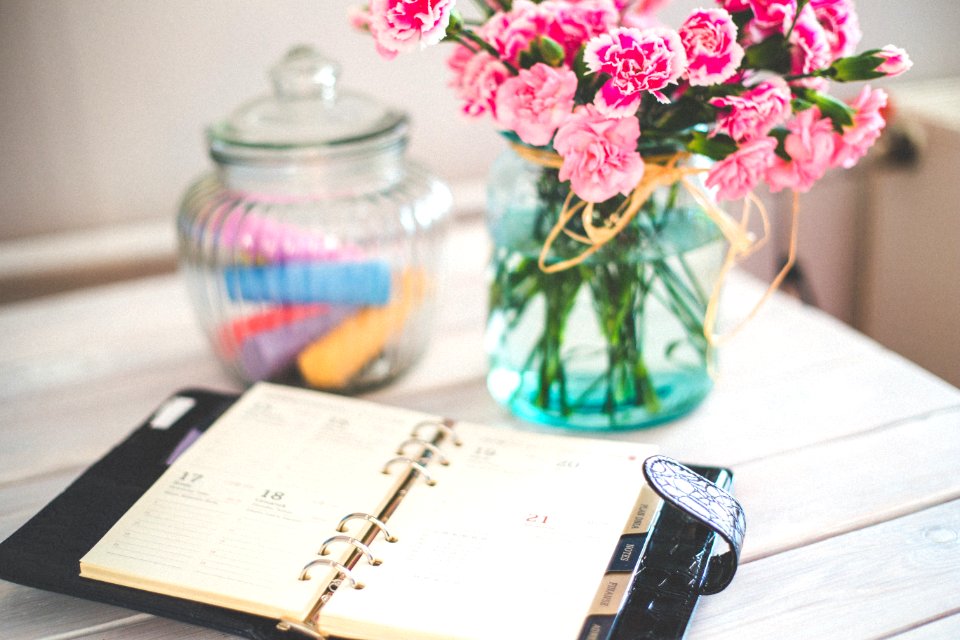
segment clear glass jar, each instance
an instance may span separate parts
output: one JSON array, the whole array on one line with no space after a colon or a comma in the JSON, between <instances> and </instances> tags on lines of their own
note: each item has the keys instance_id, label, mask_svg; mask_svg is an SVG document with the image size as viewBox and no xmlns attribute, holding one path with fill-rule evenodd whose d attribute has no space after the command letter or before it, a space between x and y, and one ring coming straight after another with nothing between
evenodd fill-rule
<instances>
[{"instance_id":1,"label":"clear glass jar","mask_svg":"<svg viewBox=\"0 0 960 640\"><path fill-rule=\"evenodd\" d=\"M358 94L337 90L338 66L310 48L295 48L271 72L275 93L245 105L206 132L216 169L198 179L186 192L177 217L180 261L200 323L220 360L243 381L269 380L346 393L387 383L412 365L426 346L434 304L435 281L445 219L451 205L451 195L445 184L405 157L407 116Z\"/></svg>"}]
</instances>

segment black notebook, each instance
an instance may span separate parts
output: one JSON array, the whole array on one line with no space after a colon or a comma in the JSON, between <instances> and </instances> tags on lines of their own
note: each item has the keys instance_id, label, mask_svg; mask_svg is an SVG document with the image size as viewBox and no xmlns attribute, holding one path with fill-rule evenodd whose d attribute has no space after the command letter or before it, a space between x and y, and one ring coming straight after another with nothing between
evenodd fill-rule
<instances>
[{"instance_id":1,"label":"black notebook","mask_svg":"<svg viewBox=\"0 0 960 640\"><path fill-rule=\"evenodd\" d=\"M601 639L682 637L700 591L716 534L665 503L646 483L640 467L656 450L646 445L488 427L324 393L261 383L239 397L204 391L183 391L170 398L141 426L4 543L0 543L0 577L26 585L136 609L253 638L330 637L363 639L422 638L542 638ZM730 485L728 470L697 469L720 486Z\"/></svg>"}]
</instances>

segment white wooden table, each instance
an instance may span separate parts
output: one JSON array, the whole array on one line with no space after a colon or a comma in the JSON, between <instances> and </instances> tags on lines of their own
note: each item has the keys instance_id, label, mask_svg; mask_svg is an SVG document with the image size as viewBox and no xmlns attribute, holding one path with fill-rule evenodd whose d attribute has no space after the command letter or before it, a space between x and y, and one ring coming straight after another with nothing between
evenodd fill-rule
<instances>
[{"instance_id":1,"label":"white wooden table","mask_svg":"<svg viewBox=\"0 0 960 640\"><path fill-rule=\"evenodd\" d=\"M698 411L681 421L649 430L614 434L609 437L658 443L665 453L688 462L731 466L735 473L735 489L746 509L748 525L741 570L729 590L701 601L689 638L888 638L907 640L960 637L960 392L825 315L778 295L746 330L722 350L716 389ZM5 538L150 413L160 401L179 388L194 386L237 391L242 387L220 369L196 326L180 275L166 275L0 307L0 538ZM396 383L367 397L378 401L488 423L531 429L513 419L488 398L484 385L482 327L485 310L484 268L486 239L479 224L463 224L451 234L444 302L430 349L416 368ZM120 609L0 582L0 638L216 638L221 634ZM730 281L723 308L730 317L744 310L762 287L742 275Z\"/></svg>"}]
</instances>

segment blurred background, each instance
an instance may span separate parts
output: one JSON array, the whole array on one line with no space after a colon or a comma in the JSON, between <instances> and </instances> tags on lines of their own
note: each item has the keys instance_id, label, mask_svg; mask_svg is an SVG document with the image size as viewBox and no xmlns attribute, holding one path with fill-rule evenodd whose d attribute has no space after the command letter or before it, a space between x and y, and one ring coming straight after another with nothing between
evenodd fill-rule
<instances>
[{"instance_id":1,"label":"blurred background","mask_svg":"<svg viewBox=\"0 0 960 640\"><path fill-rule=\"evenodd\" d=\"M447 84L444 46L384 62L365 36L350 29L346 15L354 0L166 0L157 3L122 0L0 0L0 303L17 301L81 286L175 269L173 218L186 185L211 167L202 130L241 104L270 90L266 71L294 44L310 43L342 63L341 84L407 110L414 121L410 152L453 186L459 215L481 212L486 169L504 145L488 120L467 120ZM892 94L894 119L882 145L855 170L833 173L802 200L801 264L785 288L954 383L960 385L960 214L960 49L956 45L960 6L955 0L856 0L864 37L859 50L893 43L908 50L916 66L904 77L880 83ZM775 273L786 251L786 224L779 224L774 244L747 267L762 278ZM699 2L675 0L663 15L674 26ZM787 199L765 196L776 218L785 220ZM847 87L836 92L847 96L860 87Z\"/></svg>"}]
</instances>

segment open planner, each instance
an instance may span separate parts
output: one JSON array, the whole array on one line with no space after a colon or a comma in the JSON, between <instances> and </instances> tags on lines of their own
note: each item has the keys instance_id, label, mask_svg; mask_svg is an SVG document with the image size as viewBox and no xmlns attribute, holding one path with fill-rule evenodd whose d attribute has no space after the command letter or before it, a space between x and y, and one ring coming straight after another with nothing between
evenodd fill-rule
<instances>
[{"instance_id":1,"label":"open planner","mask_svg":"<svg viewBox=\"0 0 960 640\"><path fill-rule=\"evenodd\" d=\"M187 392L172 397L144 425L0 547L0 577L178 618L253 637L331 637L363 640L568 638L572 640L647 637L623 631L632 611L652 598L639 578L644 569L657 572L655 529L675 528L674 545L693 555L681 569L689 594L669 594L676 602L656 610L670 613L681 636L696 598L696 582L703 579L713 536L701 530L694 541L690 521L664 509L662 496L648 485L642 466L657 452L653 446L483 426L314 391L260 382L238 398ZM60 558L29 547L50 539L51 529L80 538ZM108 486L120 477L118 465L137 464L137 456L160 462L154 472L135 470L115 492ZM48 564L28 576L31 552ZM151 435L161 437L164 445L148 444ZM104 514L78 516L80 508Z\"/></svg>"}]
</instances>

